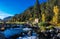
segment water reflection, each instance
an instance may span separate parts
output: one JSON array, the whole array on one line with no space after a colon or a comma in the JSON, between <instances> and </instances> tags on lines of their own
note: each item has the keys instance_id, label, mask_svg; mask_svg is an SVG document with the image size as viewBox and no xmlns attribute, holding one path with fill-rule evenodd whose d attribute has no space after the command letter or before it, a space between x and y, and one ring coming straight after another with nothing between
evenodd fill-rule
<instances>
[{"instance_id":1,"label":"water reflection","mask_svg":"<svg viewBox=\"0 0 60 39\"><path fill-rule=\"evenodd\" d=\"M17 25L9 24L11 25L7 24L5 26L6 29L1 33L4 34L4 38L9 39L37 39L37 35L34 31L33 33L33 29L27 26L25 25L27 24L23 25ZM1 39L3 37L2 35ZM11 26L11 27L10 28L10 26ZM8 29L8 27L9 27L9 28Z\"/></svg>"}]
</instances>

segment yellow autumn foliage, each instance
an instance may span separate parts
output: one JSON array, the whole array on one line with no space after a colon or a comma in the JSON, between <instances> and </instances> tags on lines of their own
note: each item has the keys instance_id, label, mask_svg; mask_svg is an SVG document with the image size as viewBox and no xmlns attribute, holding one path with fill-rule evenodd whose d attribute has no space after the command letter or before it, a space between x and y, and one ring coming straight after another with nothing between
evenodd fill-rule
<instances>
[{"instance_id":1,"label":"yellow autumn foliage","mask_svg":"<svg viewBox=\"0 0 60 39\"><path fill-rule=\"evenodd\" d=\"M32 18L29 18L29 20L32 20Z\"/></svg>"},{"instance_id":2,"label":"yellow autumn foliage","mask_svg":"<svg viewBox=\"0 0 60 39\"><path fill-rule=\"evenodd\" d=\"M56 15L57 14L59 13L59 9L58 6L54 6L53 11Z\"/></svg>"},{"instance_id":3,"label":"yellow autumn foliage","mask_svg":"<svg viewBox=\"0 0 60 39\"><path fill-rule=\"evenodd\" d=\"M60 26L60 22L59 24L56 25L59 26Z\"/></svg>"},{"instance_id":4,"label":"yellow autumn foliage","mask_svg":"<svg viewBox=\"0 0 60 39\"><path fill-rule=\"evenodd\" d=\"M54 14L53 18L53 22L57 24L58 22L58 16L59 10L58 6L54 6L53 10Z\"/></svg>"},{"instance_id":5,"label":"yellow autumn foliage","mask_svg":"<svg viewBox=\"0 0 60 39\"><path fill-rule=\"evenodd\" d=\"M42 21L45 22L45 16L46 15L42 14Z\"/></svg>"}]
</instances>

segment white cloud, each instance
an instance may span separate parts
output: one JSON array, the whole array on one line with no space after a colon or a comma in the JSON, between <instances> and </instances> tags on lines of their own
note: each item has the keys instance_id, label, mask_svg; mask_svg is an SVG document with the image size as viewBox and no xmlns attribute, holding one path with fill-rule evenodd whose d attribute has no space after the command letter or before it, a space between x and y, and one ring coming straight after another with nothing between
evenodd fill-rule
<instances>
[{"instance_id":1,"label":"white cloud","mask_svg":"<svg viewBox=\"0 0 60 39\"><path fill-rule=\"evenodd\" d=\"M2 11L0 11L0 19L2 19L9 16L14 16L10 14Z\"/></svg>"}]
</instances>

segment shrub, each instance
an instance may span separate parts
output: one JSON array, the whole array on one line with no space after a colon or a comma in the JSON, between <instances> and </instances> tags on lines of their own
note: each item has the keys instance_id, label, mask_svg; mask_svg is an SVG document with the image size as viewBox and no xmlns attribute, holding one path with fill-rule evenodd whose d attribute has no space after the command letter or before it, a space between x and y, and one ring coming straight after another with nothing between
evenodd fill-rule
<instances>
[{"instance_id":1,"label":"shrub","mask_svg":"<svg viewBox=\"0 0 60 39\"><path fill-rule=\"evenodd\" d=\"M37 24L39 25L37 26L46 26L44 27L51 25L47 22L41 22Z\"/></svg>"}]
</instances>

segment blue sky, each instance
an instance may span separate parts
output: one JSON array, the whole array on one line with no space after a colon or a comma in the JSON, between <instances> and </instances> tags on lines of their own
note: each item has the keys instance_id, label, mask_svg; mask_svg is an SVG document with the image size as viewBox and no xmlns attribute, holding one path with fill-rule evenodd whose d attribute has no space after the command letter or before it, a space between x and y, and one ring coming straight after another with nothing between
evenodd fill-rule
<instances>
[{"instance_id":1,"label":"blue sky","mask_svg":"<svg viewBox=\"0 0 60 39\"><path fill-rule=\"evenodd\" d=\"M13 15L21 13L29 7L34 5L36 0L0 0L0 18L2 19L9 16L13 16ZM39 0L40 3L47 1L45 0Z\"/></svg>"}]
</instances>

